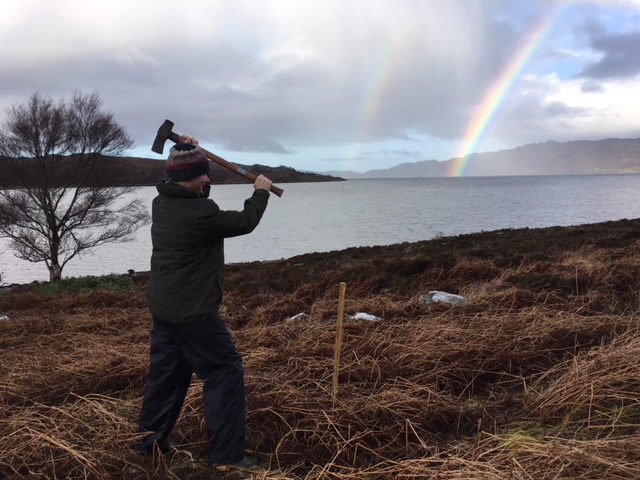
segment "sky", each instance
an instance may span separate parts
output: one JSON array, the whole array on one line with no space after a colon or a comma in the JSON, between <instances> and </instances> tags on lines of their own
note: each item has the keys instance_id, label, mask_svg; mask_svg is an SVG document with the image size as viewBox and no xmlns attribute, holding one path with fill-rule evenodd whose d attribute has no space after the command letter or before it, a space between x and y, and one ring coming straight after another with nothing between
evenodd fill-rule
<instances>
[{"instance_id":1,"label":"sky","mask_svg":"<svg viewBox=\"0 0 640 480\"><path fill-rule=\"evenodd\" d=\"M23 104L36 92L54 99L69 99L73 93L96 94L136 143L129 155L160 159L167 158L150 150L158 128L166 118L175 123L174 132L196 137L205 148L233 163L291 167L305 171L369 171L422 160L454 160L450 176L463 175L475 152L496 151L537 142L640 138L640 0L183 0L179 2L163 0L0 0L0 124L5 124L9 107Z\"/></svg>"}]
</instances>

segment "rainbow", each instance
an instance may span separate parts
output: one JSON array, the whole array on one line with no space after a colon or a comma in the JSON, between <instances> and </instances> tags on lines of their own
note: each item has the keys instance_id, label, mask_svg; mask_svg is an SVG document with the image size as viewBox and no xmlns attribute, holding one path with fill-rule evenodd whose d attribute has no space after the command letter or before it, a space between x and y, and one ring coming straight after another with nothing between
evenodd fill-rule
<instances>
[{"instance_id":1,"label":"rainbow","mask_svg":"<svg viewBox=\"0 0 640 480\"><path fill-rule=\"evenodd\" d=\"M544 39L553 24L559 9L556 4L556 8L550 8L548 13L539 21L512 58L507 64L499 76L486 93L465 131L461 145L449 171L448 175L456 177L464 175L467 167L483 136L509 92L519 78L521 73L534 52Z\"/></svg>"},{"instance_id":2,"label":"rainbow","mask_svg":"<svg viewBox=\"0 0 640 480\"><path fill-rule=\"evenodd\" d=\"M375 137L376 122L382 114L381 108L384 104L384 98L393 83L393 64L398 52L405 48L406 41L397 35L387 40L382 48L376 49L376 55L366 77L366 82L361 91L361 98L354 104L358 107L354 110L353 127L356 136L351 144L355 150L351 153L351 158L358 158L360 154L356 151L360 145L368 143Z\"/></svg>"}]
</instances>

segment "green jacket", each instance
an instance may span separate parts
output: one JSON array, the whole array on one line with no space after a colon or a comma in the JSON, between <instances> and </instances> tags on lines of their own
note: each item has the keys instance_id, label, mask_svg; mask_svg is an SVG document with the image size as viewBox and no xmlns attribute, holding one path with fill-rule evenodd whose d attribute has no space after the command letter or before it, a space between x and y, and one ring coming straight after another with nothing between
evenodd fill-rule
<instances>
[{"instance_id":1,"label":"green jacket","mask_svg":"<svg viewBox=\"0 0 640 480\"><path fill-rule=\"evenodd\" d=\"M154 318L176 323L193 321L209 317L218 312L223 297L224 238L248 234L256 228L267 206L269 194L266 190L255 190L252 196L245 201L243 211L222 211L213 200L201 198L196 191L171 182L162 182L157 185L159 195L153 200L151 235L153 248L151 262L149 289L150 310Z\"/></svg>"}]
</instances>

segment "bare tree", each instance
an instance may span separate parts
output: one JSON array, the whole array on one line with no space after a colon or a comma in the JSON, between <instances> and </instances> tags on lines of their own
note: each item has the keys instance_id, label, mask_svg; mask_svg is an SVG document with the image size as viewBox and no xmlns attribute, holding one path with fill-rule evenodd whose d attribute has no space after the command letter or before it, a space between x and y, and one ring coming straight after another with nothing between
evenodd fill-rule
<instances>
[{"instance_id":1,"label":"bare tree","mask_svg":"<svg viewBox=\"0 0 640 480\"><path fill-rule=\"evenodd\" d=\"M0 150L12 187L0 190L0 237L10 238L9 245L17 257L32 262L46 262L51 283L60 280L64 266L73 258L92 248L106 243L130 240L137 229L149 222L149 215L141 199L123 196L132 192L132 187L121 187L110 185L108 156L120 156L134 144L123 128L114 120L113 115L102 111L102 102L97 94L85 95L75 91L70 99L55 102L50 98L35 92L23 105L15 105L9 109L6 123L0 129Z\"/></svg>"}]
</instances>

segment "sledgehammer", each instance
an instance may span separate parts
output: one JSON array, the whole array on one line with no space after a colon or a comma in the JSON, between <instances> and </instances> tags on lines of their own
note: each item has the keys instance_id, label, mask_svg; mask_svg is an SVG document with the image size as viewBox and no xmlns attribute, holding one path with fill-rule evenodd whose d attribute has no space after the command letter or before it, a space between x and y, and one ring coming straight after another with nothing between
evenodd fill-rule
<instances>
[{"instance_id":1,"label":"sledgehammer","mask_svg":"<svg viewBox=\"0 0 640 480\"><path fill-rule=\"evenodd\" d=\"M174 123L169 120L165 120L158 130L157 135L151 148L154 153L163 154L164 146L167 138L175 143L181 143L181 136L172 131ZM202 148L201 149L206 157L217 164L222 166L244 177L253 182L257 177L256 175ZM270 191L281 197L284 190L272 184Z\"/></svg>"}]
</instances>

